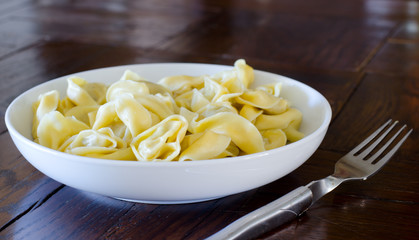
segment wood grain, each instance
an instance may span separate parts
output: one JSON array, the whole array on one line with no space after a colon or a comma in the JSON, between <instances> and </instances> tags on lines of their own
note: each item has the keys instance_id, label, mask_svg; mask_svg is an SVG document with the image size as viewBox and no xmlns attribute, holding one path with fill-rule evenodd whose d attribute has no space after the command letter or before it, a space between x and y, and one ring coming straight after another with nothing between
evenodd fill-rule
<instances>
[{"instance_id":1,"label":"wood grain","mask_svg":"<svg viewBox=\"0 0 419 240\"><path fill-rule=\"evenodd\" d=\"M38 205L54 191L62 185L45 176L34 168L23 158L10 140L10 137L8 133L4 133L0 135L0 142L3 147L0 156L0 185L0 228L2 229L8 226L23 214Z\"/></svg>"},{"instance_id":2,"label":"wood grain","mask_svg":"<svg viewBox=\"0 0 419 240\"><path fill-rule=\"evenodd\" d=\"M395 75L406 75L418 79L419 77L419 42L417 43L411 41L399 40L393 40L384 46L377 54L368 65L366 68L367 71L372 72L376 72Z\"/></svg>"},{"instance_id":3,"label":"wood grain","mask_svg":"<svg viewBox=\"0 0 419 240\"><path fill-rule=\"evenodd\" d=\"M395 26L392 22L374 25L368 24L362 20L346 19L336 19L332 18L289 14L273 14L248 10L227 12L211 22L208 28L200 29L196 32L187 32L161 47L168 51L206 55L215 55L227 57L231 56L261 59L267 59L280 65L296 65L310 68L333 69L355 71L362 67L363 62L368 56L370 52L374 50ZM229 36L235 36L236 42Z\"/></svg>"},{"instance_id":4,"label":"wood grain","mask_svg":"<svg viewBox=\"0 0 419 240\"><path fill-rule=\"evenodd\" d=\"M87 0L83 1L38 1L17 0L0 2L0 154L0 239L203 239L240 217L278 198L295 188L331 174L335 161L389 118L397 119L413 128L413 132L402 147L381 171L366 181L347 182L315 203L305 214L287 224L261 236L260 239L381 239L417 239L419 235L418 147L419 111L419 5L416 1L376 0L333 1L329 0L310 1L294 0L264 1L257 0L241 1L148 0L138 1ZM158 205L126 202L82 191L63 185L44 175L28 163L13 144L4 122L6 108L14 98L31 87L54 78L81 71L118 65L157 62L193 62L231 65L238 58L243 58L255 69L272 72L293 78L307 84L322 93L330 103L333 111L333 118L325 138L320 147L309 160L295 171L276 181L256 189L206 202L178 205Z\"/></svg>"},{"instance_id":5,"label":"wood grain","mask_svg":"<svg viewBox=\"0 0 419 240\"><path fill-rule=\"evenodd\" d=\"M375 126L379 126L391 118L402 121L403 124L407 124L416 130L419 126L417 119L419 119L418 83L417 79L407 76L393 76L387 75L369 74L364 78L354 94L340 113L339 116L331 127L328 135L323 143L323 147L336 150L347 151L357 144L353 141L364 138L374 130ZM411 137L412 142L402 146L411 154L418 154L417 144L418 136L414 131ZM347 121L351 118L354 118L349 126Z\"/></svg>"}]
</instances>

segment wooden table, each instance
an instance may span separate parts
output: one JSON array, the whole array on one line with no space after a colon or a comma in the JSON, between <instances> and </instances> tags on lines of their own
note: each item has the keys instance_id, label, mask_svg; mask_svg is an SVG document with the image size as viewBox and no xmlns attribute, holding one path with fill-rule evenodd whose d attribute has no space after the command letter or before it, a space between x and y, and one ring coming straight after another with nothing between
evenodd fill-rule
<instances>
[{"instance_id":1,"label":"wooden table","mask_svg":"<svg viewBox=\"0 0 419 240\"><path fill-rule=\"evenodd\" d=\"M203 239L236 219L300 186L330 174L336 160L389 118L397 119L415 129L413 133L389 163L376 175L364 182L348 182L318 201L308 212L297 219L262 236L264 239L419 239L419 165L418 161L419 97L419 3L415 1L380 0L258 1L161 1L113 1L15 0L0 2L0 114L3 120L7 105L19 94L35 85L60 76L89 69L127 64L158 62L199 62L231 65L237 58L244 58L254 68L285 75L305 83L320 91L329 101L333 110L333 118L327 134L321 146L309 160L294 172L268 185L246 192L206 202L180 205L156 205L125 202L77 190L57 182L39 172L23 158L13 144L4 122L0 121L0 239Z\"/></svg>"}]
</instances>

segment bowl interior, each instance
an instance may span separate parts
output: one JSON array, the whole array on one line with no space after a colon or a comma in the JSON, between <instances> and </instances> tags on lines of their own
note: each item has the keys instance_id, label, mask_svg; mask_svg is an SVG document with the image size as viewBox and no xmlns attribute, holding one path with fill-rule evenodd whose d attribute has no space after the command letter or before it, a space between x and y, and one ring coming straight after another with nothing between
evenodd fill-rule
<instances>
[{"instance_id":1,"label":"bowl interior","mask_svg":"<svg viewBox=\"0 0 419 240\"><path fill-rule=\"evenodd\" d=\"M300 130L307 136L319 129L322 125L326 125L330 122L331 114L330 106L325 98L315 90L308 86L295 80L279 75L271 73L255 70L255 80L251 87L253 87L278 81L283 82L281 95L290 102L292 106L298 108L303 114L303 119ZM206 74L214 74L222 71L231 69L231 66L204 64L174 63L158 63L156 64L148 64L128 65L92 70L73 74L84 78L90 82L101 82L110 84L118 80L122 75L125 70L129 69L137 73L148 80L156 82L162 78L167 76L180 74L196 76ZM65 96L67 85L66 79L69 75L52 80L46 82L26 91L13 101L8 108L6 114L6 123L9 129L14 129L20 134L26 138L32 140L31 131L33 114L32 109L32 105L39 95L53 89L58 90L61 97Z\"/></svg>"}]
</instances>

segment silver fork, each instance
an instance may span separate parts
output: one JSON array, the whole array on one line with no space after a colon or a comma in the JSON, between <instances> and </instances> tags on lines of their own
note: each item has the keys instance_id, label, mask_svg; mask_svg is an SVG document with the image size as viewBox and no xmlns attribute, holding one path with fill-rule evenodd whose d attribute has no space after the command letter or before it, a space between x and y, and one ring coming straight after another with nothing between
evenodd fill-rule
<instances>
[{"instance_id":1,"label":"silver fork","mask_svg":"<svg viewBox=\"0 0 419 240\"><path fill-rule=\"evenodd\" d=\"M312 182L305 186L300 187L294 190L280 198L238 219L220 231L207 238L207 240L252 239L277 227L295 218L303 213L320 198L334 189L343 182L351 180L365 180L370 176L377 172L392 156L400 147L412 131L411 129L388 151L389 146L406 127L406 125L402 126L390 139L385 142L383 146L370 156L380 142L385 138L398 122L390 119L372 134L356 147L340 159L335 163L335 170L333 174L325 178ZM386 150L385 155L381 156Z\"/></svg>"}]
</instances>

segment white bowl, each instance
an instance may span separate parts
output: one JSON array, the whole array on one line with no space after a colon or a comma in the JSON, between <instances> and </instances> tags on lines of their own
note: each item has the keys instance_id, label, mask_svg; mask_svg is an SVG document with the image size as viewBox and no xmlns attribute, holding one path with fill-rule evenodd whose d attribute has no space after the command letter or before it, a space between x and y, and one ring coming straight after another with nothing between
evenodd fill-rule
<instances>
[{"instance_id":1,"label":"white bowl","mask_svg":"<svg viewBox=\"0 0 419 240\"><path fill-rule=\"evenodd\" d=\"M77 156L53 150L40 145L32 141L31 131L32 121L32 104L41 93L56 89L64 96L67 85L66 76L43 83L23 93L10 104L6 112L5 121L10 134L15 144L24 157L36 168L46 175L59 182L78 189L129 201L166 204L198 202L221 197L253 189L274 181L293 171L305 162L317 149L325 135L331 119L331 109L327 100L318 92L312 88L300 82L275 74L255 70L255 81L252 87L277 81L283 82L282 95L303 113L303 121L300 129L306 136L301 140L273 150L238 157L209 160L178 162L147 162L106 160ZM157 81L163 77L182 74L189 75L212 74L231 69L231 66L204 64L174 63L157 63L120 66L87 71L73 74L84 78L91 82L102 81L109 84L120 78L125 70L129 69L151 81Z\"/></svg>"}]
</instances>

